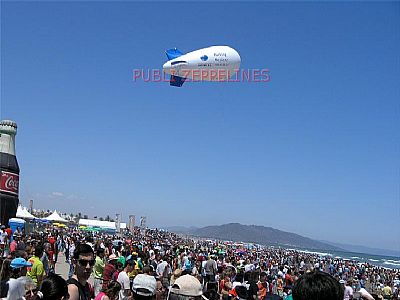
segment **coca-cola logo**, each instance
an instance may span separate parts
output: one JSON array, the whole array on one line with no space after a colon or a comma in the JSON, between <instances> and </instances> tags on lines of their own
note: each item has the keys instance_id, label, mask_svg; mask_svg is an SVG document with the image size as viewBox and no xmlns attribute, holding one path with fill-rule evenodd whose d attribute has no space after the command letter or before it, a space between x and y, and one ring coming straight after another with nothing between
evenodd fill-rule
<instances>
[{"instance_id":1,"label":"coca-cola logo","mask_svg":"<svg viewBox=\"0 0 400 300\"><path fill-rule=\"evenodd\" d=\"M1 173L0 187L0 191L5 192L11 193L17 195L18 195L19 185L19 176L20 175L12 173L3 171Z\"/></svg>"}]
</instances>

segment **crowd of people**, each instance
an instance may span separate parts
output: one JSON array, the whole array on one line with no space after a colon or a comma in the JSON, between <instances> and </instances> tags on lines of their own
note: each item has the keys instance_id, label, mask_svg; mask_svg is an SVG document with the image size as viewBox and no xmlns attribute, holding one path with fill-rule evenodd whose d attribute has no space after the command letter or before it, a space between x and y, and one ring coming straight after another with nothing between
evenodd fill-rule
<instances>
[{"instance_id":1,"label":"crowd of people","mask_svg":"<svg viewBox=\"0 0 400 300\"><path fill-rule=\"evenodd\" d=\"M15 299L127 300L258 300L279 299L296 300L309 299L343 300L354 299L399 299L400 270L383 268L371 264L291 250L248 244L189 238L162 230L135 228L134 232L115 235L80 231L76 229L56 229L51 226L44 231L27 234L23 232L13 232L3 226L0 233L1 274L0 299ZM57 261L62 260L69 265L69 274L64 278L57 274Z\"/></svg>"}]
</instances>

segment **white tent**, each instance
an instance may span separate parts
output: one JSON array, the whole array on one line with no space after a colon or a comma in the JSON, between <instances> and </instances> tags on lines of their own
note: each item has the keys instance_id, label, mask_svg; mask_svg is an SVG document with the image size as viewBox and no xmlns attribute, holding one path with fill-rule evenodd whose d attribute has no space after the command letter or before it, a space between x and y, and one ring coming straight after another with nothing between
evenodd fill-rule
<instances>
[{"instance_id":1,"label":"white tent","mask_svg":"<svg viewBox=\"0 0 400 300\"><path fill-rule=\"evenodd\" d=\"M96 227L112 229L114 230L116 229L116 225L115 222L104 221L88 219L80 219L79 221L79 225L84 226Z\"/></svg>"},{"instance_id":2,"label":"white tent","mask_svg":"<svg viewBox=\"0 0 400 300\"><path fill-rule=\"evenodd\" d=\"M18 218L27 219L34 219L35 217L35 216L28 212L28 210L24 207L21 206L23 205L19 205L17 209L16 217Z\"/></svg>"},{"instance_id":3,"label":"white tent","mask_svg":"<svg viewBox=\"0 0 400 300\"><path fill-rule=\"evenodd\" d=\"M43 218L49 221L58 222L63 222L68 223L68 220L65 219L60 216L56 210L54 210L54 211L51 215L47 216L49 217Z\"/></svg>"},{"instance_id":4,"label":"white tent","mask_svg":"<svg viewBox=\"0 0 400 300\"><path fill-rule=\"evenodd\" d=\"M78 223L81 226L97 227L101 228L106 229L116 230L116 223L114 222L104 221L89 219L80 219ZM120 224L120 229L125 229L127 228L127 224L122 222Z\"/></svg>"}]
</instances>

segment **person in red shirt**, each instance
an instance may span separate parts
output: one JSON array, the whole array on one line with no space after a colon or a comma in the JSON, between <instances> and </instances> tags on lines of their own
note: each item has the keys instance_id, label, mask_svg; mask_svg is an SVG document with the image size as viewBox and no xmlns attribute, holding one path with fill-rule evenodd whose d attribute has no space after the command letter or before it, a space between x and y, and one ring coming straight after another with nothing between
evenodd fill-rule
<instances>
[{"instance_id":1,"label":"person in red shirt","mask_svg":"<svg viewBox=\"0 0 400 300\"><path fill-rule=\"evenodd\" d=\"M291 275L291 269L289 269L285 275L285 285L290 287L293 286L294 281L293 280L293 279Z\"/></svg>"},{"instance_id":2,"label":"person in red shirt","mask_svg":"<svg viewBox=\"0 0 400 300\"><path fill-rule=\"evenodd\" d=\"M55 240L53 236L49 236L48 238L48 242L50 243L52 250L54 253Z\"/></svg>"},{"instance_id":3,"label":"person in red shirt","mask_svg":"<svg viewBox=\"0 0 400 300\"><path fill-rule=\"evenodd\" d=\"M10 229L9 227L5 229L6 234L7 232L8 239L10 239L12 234L12 232L11 227Z\"/></svg>"},{"instance_id":4,"label":"person in red shirt","mask_svg":"<svg viewBox=\"0 0 400 300\"><path fill-rule=\"evenodd\" d=\"M50 245L50 247L46 250L48 256L49 262L49 266L52 271L55 272L55 261L54 257L55 251L55 240L53 236L49 236L48 241Z\"/></svg>"},{"instance_id":5,"label":"person in red shirt","mask_svg":"<svg viewBox=\"0 0 400 300\"><path fill-rule=\"evenodd\" d=\"M116 266L116 265L118 258L115 254L111 254L108 259L109 259L109 262L105 267L103 271L103 289L106 289L110 281L113 280L113 276L116 271L117 271Z\"/></svg>"},{"instance_id":6,"label":"person in red shirt","mask_svg":"<svg viewBox=\"0 0 400 300\"><path fill-rule=\"evenodd\" d=\"M225 283L230 282L230 274L229 274L226 272L224 272L221 280L220 279L219 286L219 292L222 293L225 289L226 291L225 284ZM228 291L230 290L229 288Z\"/></svg>"},{"instance_id":7,"label":"person in red shirt","mask_svg":"<svg viewBox=\"0 0 400 300\"><path fill-rule=\"evenodd\" d=\"M18 241L18 236L14 236L13 240L10 244L9 249L10 253L11 253L15 252L17 247Z\"/></svg>"}]
</instances>

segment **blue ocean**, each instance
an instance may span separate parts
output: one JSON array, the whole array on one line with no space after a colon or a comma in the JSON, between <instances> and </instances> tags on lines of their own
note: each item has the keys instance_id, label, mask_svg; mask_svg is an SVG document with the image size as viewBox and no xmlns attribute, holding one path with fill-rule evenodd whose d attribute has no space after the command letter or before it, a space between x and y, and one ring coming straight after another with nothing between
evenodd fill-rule
<instances>
[{"instance_id":1,"label":"blue ocean","mask_svg":"<svg viewBox=\"0 0 400 300\"><path fill-rule=\"evenodd\" d=\"M377 255L362 253L351 252L339 251L328 251L326 252L310 251L302 249L298 251L318 254L322 256L330 256L335 258L339 258L353 260L357 261L361 263L369 263L378 266L391 269L400 269L400 257L390 256L385 256Z\"/></svg>"}]
</instances>

